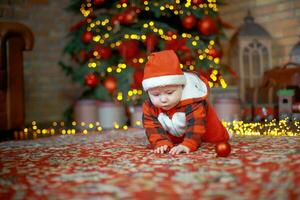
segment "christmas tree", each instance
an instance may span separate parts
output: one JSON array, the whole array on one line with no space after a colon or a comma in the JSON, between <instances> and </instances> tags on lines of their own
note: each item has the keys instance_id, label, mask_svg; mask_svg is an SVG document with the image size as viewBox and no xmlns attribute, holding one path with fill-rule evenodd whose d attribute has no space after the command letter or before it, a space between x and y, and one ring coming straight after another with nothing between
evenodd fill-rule
<instances>
[{"instance_id":1,"label":"christmas tree","mask_svg":"<svg viewBox=\"0 0 300 200\"><path fill-rule=\"evenodd\" d=\"M208 78L210 86L219 86L226 87L226 83L222 77L220 61L222 54L220 39L224 38L223 23L218 14L219 6L224 4L218 0L105 0L71 0L68 9L82 15L82 20L70 28L69 41L64 52L70 55L75 62L72 64L60 63L64 71L75 81L83 85L82 98L93 98L105 101L120 101L126 104L141 104L144 96L141 85L143 74L143 67L150 52L168 49L173 49L180 58L181 66L184 70L193 71Z\"/></svg>"}]
</instances>

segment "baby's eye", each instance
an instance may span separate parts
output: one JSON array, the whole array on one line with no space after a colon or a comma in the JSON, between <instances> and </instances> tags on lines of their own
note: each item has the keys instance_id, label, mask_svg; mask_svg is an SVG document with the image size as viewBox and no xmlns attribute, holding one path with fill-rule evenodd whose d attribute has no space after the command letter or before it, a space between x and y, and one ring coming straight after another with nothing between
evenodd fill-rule
<instances>
[{"instance_id":1,"label":"baby's eye","mask_svg":"<svg viewBox=\"0 0 300 200\"><path fill-rule=\"evenodd\" d=\"M158 94L151 94L156 97L160 95Z\"/></svg>"},{"instance_id":2,"label":"baby's eye","mask_svg":"<svg viewBox=\"0 0 300 200\"><path fill-rule=\"evenodd\" d=\"M170 95L171 93L172 95L174 91L169 91L166 93Z\"/></svg>"}]
</instances>

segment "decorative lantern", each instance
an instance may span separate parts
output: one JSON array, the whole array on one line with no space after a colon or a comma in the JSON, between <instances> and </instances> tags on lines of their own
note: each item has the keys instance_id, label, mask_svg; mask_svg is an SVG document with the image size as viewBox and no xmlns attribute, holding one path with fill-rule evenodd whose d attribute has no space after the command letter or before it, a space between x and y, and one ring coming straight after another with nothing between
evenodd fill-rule
<instances>
[{"instance_id":1,"label":"decorative lantern","mask_svg":"<svg viewBox=\"0 0 300 200\"><path fill-rule=\"evenodd\" d=\"M280 118L289 117L289 116L292 112L292 105L293 97L295 94L294 90L290 89L281 89L283 90L278 90L277 94L279 98L279 116Z\"/></svg>"},{"instance_id":2,"label":"decorative lantern","mask_svg":"<svg viewBox=\"0 0 300 200\"><path fill-rule=\"evenodd\" d=\"M238 72L240 78L239 85L240 93L240 97L243 102L245 101L245 95L246 89L250 87L254 87L259 85L264 72L272 67L272 58L271 49L272 43L270 34L262 27L258 24L254 22L254 19L251 15L250 11L248 11L248 15L244 19L244 23L233 36L231 40L230 58L230 62L235 71Z\"/></svg>"}]
</instances>

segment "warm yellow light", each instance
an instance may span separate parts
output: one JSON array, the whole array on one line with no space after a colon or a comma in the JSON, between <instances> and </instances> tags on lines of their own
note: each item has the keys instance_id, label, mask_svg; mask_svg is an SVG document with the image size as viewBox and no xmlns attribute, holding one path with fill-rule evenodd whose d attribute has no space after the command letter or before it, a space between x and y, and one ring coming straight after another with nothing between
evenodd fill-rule
<instances>
[{"instance_id":1,"label":"warm yellow light","mask_svg":"<svg viewBox=\"0 0 300 200\"><path fill-rule=\"evenodd\" d=\"M113 71L114 70L110 67L108 67L107 69L107 73L108 71L109 73Z\"/></svg>"}]
</instances>

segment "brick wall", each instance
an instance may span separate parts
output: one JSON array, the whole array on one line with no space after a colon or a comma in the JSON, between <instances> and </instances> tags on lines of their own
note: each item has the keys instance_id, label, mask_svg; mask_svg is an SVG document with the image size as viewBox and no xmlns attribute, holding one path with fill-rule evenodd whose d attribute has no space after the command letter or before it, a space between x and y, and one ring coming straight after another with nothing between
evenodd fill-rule
<instances>
[{"instance_id":1,"label":"brick wall","mask_svg":"<svg viewBox=\"0 0 300 200\"><path fill-rule=\"evenodd\" d=\"M0 20L9 20L21 22L31 28L35 36L35 43L34 50L30 52L25 52L24 62L26 113L26 123L36 120L40 123L62 119L62 114L65 109L77 96L76 89L69 79L65 77L57 63L62 57L61 53L66 41L65 37L70 26L78 21L77 16L65 11L64 6L68 5L69 0L0 0ZM262 25L272 35L274 43L273 48L273 65L280 65L288 61L288 54L295 43L299 40L298 35L300 35L300 0L227 0L228 5L221 7L220 13L222 18L233 25L237 28L242 24L248 8L250 8L254 17L256 22ZM228 42L224 41L225 57L224 61L226 62L226 53L229 47ZM235 30L227 30L228 39L232 36Z\"/></svg>"},{"instance_id":2,"label":"brick wall","mask_svg":"<svg viewBox=\"0 0 300 200\"><path fill-rule=\"evenodd\" d=\"M63 9L68 4L69 0L16 0L14 1L3 1L0 5L0 20L16 21L27 25L32 31L35 37L34 47L33 51L28 52L24 52L24 70L25 92L25 108L26 122L29 123L34 120L41 123L44 123L62 119L62 114L65 109L76 97L76 86L72 85L70 79L66 78L59 66L58 62L62 57L62 51L66 41L65 38L69 27L77 21L75 16Z\"/></svg>"},{"instance_id":3,"label":"brick wall","mask_svg":"<svg viewBox=\"0 0 300 200\"><path fill-rule=\"evenodd\" d=\"M247 14L248 9L250 9L256 23L260 24L263 27L269 32L272 37L273 45L272 52L273 56L273 66L280 66L289 61L289 54L292 48L300 39L300 1L298 0L230 0L227 1L228 4L220 8L220 13L223 20L235 26L235 29L225 31L229 39L230 39L238 27L243 23L243 19ZM228 58L226 56L230 47L228 41L224 41L223 45L225 49L225 57L223 61L226 62Z\"/></svg>"}]
</instances>

